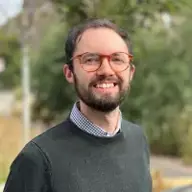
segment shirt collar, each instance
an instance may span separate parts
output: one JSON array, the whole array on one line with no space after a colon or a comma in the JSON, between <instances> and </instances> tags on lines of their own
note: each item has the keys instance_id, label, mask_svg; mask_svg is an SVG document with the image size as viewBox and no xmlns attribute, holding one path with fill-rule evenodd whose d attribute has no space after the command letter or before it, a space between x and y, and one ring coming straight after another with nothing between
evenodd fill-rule
<instances>
[{"instance_id":1,"label":"shirt collar","mask_svg":"<svg viewBox=\"0 0 192 192\"><path fill-rule=\"evenodd\" d=\"M81 112L78 107L78 103L79 102L75 103L72 109L70 116L71 121L75 124L77 125L77 127L84 131L85 131L90 134L100 137L112 137L117 134L120 131L122 118L121 110L120 113L120 119L119 117L118 125L116 131L112 134L107 132L102 128L94 124L84 116Z\"/></svg>"}]
</instances>

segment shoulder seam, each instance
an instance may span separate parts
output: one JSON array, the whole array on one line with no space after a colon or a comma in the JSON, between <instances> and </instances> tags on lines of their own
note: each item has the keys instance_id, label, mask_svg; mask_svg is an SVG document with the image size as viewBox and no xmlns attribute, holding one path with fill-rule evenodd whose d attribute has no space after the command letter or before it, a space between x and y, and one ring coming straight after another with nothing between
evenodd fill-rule
<instances>
[{"instance_id":1,"label":"shoulder seam","mask_svg":"<svg viewBox=\"0 0 192 192\"><path fill-rule=\"evenodd\" d=\"M48 171L50 175L51 179L51 187L53 187L52 173L51 164L48 157L47 156L40 146L35 142L32 140L31 139L31 143L35 145L39 151L40 153L43 157L44 158L45 158L48 164L47 163L48 167Z\"/></svg>"}]
</instances>

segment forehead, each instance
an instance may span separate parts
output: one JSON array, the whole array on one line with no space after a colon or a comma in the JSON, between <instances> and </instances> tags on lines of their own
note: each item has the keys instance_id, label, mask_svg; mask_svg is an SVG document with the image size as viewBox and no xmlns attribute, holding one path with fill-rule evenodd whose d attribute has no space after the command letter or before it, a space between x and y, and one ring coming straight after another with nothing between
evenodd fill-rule
<instances>
[{"instance_id":1,"label":"forehead","mask_svg":"<svg viewBox=\"0 0 192 192\"><path fill-rule=\"evenodd\" d=\"M96 52L105 54L109 54L111 53L120 51L124 52L128 52L128 48L126 43L121 37L121 36L111 29L103 28L98 28L96 29L89 29L84 32L80 37L81 38L77 39L76 50L75 52L80 54L84 52Z\"/></svg>"}]
</instances>

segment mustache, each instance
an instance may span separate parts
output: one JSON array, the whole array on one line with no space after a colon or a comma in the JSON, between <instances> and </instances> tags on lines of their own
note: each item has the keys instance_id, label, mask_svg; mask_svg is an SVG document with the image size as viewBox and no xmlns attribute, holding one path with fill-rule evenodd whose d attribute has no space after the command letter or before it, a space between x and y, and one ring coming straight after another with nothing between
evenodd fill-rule
<instances>
[{"instance_id":1,"label":"mustache","mask_svg":"<svg viewBox=\"0 0 192 192\"><path fill-rule=\"evenodd\" d=\"M122 82L121 81L119 78L111 77L103 76L99 76L97 77L93 80L91 81L90 86L93 86L99 83L102 83L107 81L115 83L118 85Z\"/></svg>"}]
</instances>

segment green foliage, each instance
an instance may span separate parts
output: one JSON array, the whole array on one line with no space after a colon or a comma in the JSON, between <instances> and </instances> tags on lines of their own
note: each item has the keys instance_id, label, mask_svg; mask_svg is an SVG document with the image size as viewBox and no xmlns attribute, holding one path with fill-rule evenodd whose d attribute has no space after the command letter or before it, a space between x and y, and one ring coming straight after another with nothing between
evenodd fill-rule
<instances>
[{"instance_id":1,"label":"green foliage","mask_svg":"<svg viewBox=\"0 0 192 192\"><path fill-rule=\"evenodd\" d=\"M182 158L184 163L190 165L188 164L192 165L192 129L191 126L186 137L186 139L183 143L182 148Z\"/></svg>"},{"instance_id":2,"label":"green foliage","mask_svg":"<svg viewBox=\"0 0 192 192\"><path fill-rule=\"evenodd\" d=\"M48 36L45 37L43 45L34 66L33 89L35 94L34 113L34 118L42 119L47 123L63 115L70 107L75 98L74 92L65 80L62 73L62 68L64 60L64 42L66 33L71 25L78 23L87 18L96 17L106 17L115 20L117 24L130 31L134 44L134 63L136 67L136 75L133 81L130 94L127 99L121 107L125 118L137 123L142 124L146 131L152 151L156 153L176 155L190 154L191 149L186 148L189 144L191 138L188 134L190 123L188 124L189 116L184 120L181 119L187 106L191 106L192 93L191 88L192 80L191 76L192 70L191 64L192 60L191 48L192 42L191 36L192 28L188 19L182 24L177 24L167 31L162 27L162 23L156 17L156 13L164 11L168 11L172 13L180 19L192 17L186 14L181 16L179 9L189 1L137 1L131 1L126 0L109 2L109 0L99 1L92 1L86 0L71 1L53 0L61 11L63 18L62 23L64 27L59 24L54 25L49 31ZM144 27L147 19L151 20L148 28ZM181 136L186 139L184 143L181 139ZM62 61L56 59L63 57Z\"/></svg>"},{"instance_id":3,"label":"green foliage","mask_svg":"<svg viewBox=\"0 0 192 192\"><path fill-rule=\"evenodd\" d=\"M175 122L180 116L182 111L187 105L191 105L191 99L192 94L191 87L192 81L191 76L192 70L191 66L192 58L190 51L191 44L190 35L192 29L188 22L183 24L183 25L173 28L177 35L159 31L157 34L140 30L135 37L135 55L136 75L132 87L130 95L125 105L123 105L122 109L127 118L140 123L145 127L151 146L152 152L175 155L179 155L181 143L180 142L180 129L184 129L185 125L176 123ZM183 132L183 137L185 137L185 133Z\"/></svg>"},{"instance_id":4,"label":"green foliage","mask_svg":"<svg viewBox=\"0 0 192 192\"><path fill-rule=\"evenodd\" d=\"M5 34L0 32L0 56L2 56L5 60L6 66L6 70L0 74L0 88L9 89L14 87L18 85L20 80L20 48L19 41L13 36L8 36Z\"/></svg>"},{"instance_id":5,"label":"green foliage","mask_svg":"<svg viewBox=\"0 0 192 192\"><path fill-rule=\"evenodd\" d=\"M52 0L56 7L56 9L60 14L63 22L67 23L70 26L78 23L85 19L92 18L97 18L106 17L110 19L115 21L119 25L129 30L129 32L135 32L137 28L145 26L145 20L151 20L155 21L156 15L158 13L165 12L174 13L182 8L182 7L191 5L190 0L182 0L178 1L172 0L150 0L152 1L146 0L112 0L114 1L108 0Z\"/></svg>"},{"instance_id":6,"label":"green foliage","mask_svg":"<svg viewBox=\"0 0 192 192\"><path fill-rule=\"evenodd\" d=\"M178 120L175 120L177 127L180 127L179 131L177 128L177 141L179 142L180 146L180 154L182 157L184 163L187 164L192 164L192 118L191 120L192 112L192 107L190 106L186 106L183 110L179 118L176 119Z\"/></svg>"},{"instance_id":7,"label":"green foliage","mask_svg":"<svg viewBox=\"0 0 192 192\"><path fill-rule=\"evenodd\" d=\"M34 61L33 70L33 91L35 95L35 102L33 108L34 119L40 119L45 123L49 123L53 120L59 116L63 117L65 110L69 109L71 105L72 101L74 101L74 94L71 93L71 88L65 80L62 70L64 59L63 60L64 46L64 29L54 25L50 28L49 33L44 39L41 51L40 50L39 57Z\"/></svg>"}]
</instances>

